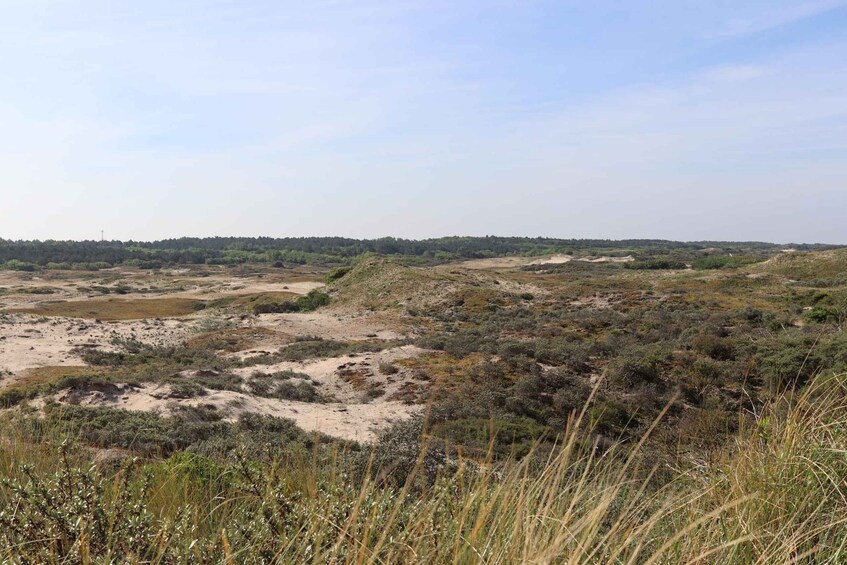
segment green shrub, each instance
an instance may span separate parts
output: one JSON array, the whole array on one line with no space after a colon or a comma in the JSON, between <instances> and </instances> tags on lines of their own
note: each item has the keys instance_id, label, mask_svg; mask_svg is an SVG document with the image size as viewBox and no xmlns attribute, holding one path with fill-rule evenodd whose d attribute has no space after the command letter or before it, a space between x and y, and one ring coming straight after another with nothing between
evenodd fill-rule
<instances>
[{"instance_id":1,"label":"green shrub","mask_svg":"<svg viewBox=\"0 0 847 565\"><path fill-rule=\"evenodd\" d=\"M595 430L599 433L614 437L617 437L627 429L638 423L623 404L614 400L608 399L597 401L589 411L589 428Z\"/></svg>"},{"instance_id":2,"label":"green shrub","mask_svg":"<svg viewBox=\"0 0 847 565\"><path fill-rule=\"evenodd\" d=\"M497 457L515 456L519 458L525 456L531 449L534 444L545 432L545 428L528 417L502 417L493 419L477 418L467 418L454 420L435 425L432 431L433 435L446 441L448 446L461 448L465 453L483 458L491 447Z\"/></svg>"},{"instance_id":3,"label":"green shrub","mask_svg":"<svg viewBox=\"0 0 847 565\"><path fill-rule=\"evenodd\" d=\"M752 264L763 260L763 258L748 256L718 255L711 255L694 261L693 268L700 270L708 270L732 268L740 267Z\"/></svg>"},{"instance_id":4,"label":"green shrub","mask_svg":"<svg viewBox=\"0 0 847 565\"><path fill-rule=\"evenodd\" d=\"M391 363L387 362L380 362L378 365L379 372L385 375L391 375L396 374L400 371L397 366Z\"/></svg>"},{"instance_id":5,"label":"green shrub","mask_svg":"<svg viewBox=\"0 0 847 565\"><path fill-rule=\"evenodd\" d=\"M168 456L182 449L207 455L223 456L236 449L250 451L258 457L267 452L282 454L292 445L308 447L312 445L312 437L301 430L290 420L252 414L243 414L235 424L223 421L223 415L213 407L203 406L192 407L180 405L173 408L171 416L161 416L154 413L107 408L49 404L44 408L44 418L37 428L44 429L60 426L78 440L100 448L118 447L149 455Z\"/></svg>"},{"instance_id":6,"label":"green shrub","mask_svg":"<svg viewBox=\"0 0 847 565\"><path fill-rule=\"evenodd\" d=\"M617 357L610 366L607 377L610 383L626 389L630 389L647 384L656 384L661 382L663 364L666 360L665 356L655 351L639 348L635 348Z\"/></svg>"},{"instance_id":7,"label":"green shrub","mask_svg":"<svg viewBox=\"0 0 847 565\"><path fill-rule=\"evenodd\" d=\"M19 404L24 401L32 398L36 395L36 391L26 390L18 388L7 388L0 391L0 408L10 408Z\"/></svg>"},{"instance_id":8,"label":"green shrub","mask_svg":"<svg viewBox=\"0 0 847 565\"><path fill-rule=\"evenodd\" d=\"M686 269L687 265L683 262L670 258L654 258L641 261L633 261L624 264L624 268L628 269L651 270L673 270Z\"/></svg>"},{"instance_id":9,"label":"green shrub","mask_svg":"<svg viewBox=\"0 0 847 565\"><path fill-rule=\"evenodd\" d=\"M274 313L308 312L330 303L330 298L328 294L315 290L310 291L306 296L301 296L294 300L287 300L279 302L267 302L254 305L253 310L253 314Z\"/></svg>"},{"instance_id":10,"label":"green shrub","mask_svg":"<svg viewBox=\"0 0 847 565\"><path fill-rule=\"evenodd\" d=\"M259 373L253 375L247 385L248 389L254 394L262 397L313 403L322 403L326 401L324 397L312 383L304 380L295 383L290 380L291 376L285 373L268 375Z\"/></svg>"},{"instance_id":11,"label":"green shrub","mask_svg":"<svg viewBox=\"0 0 847 565\"><path fill-rule=\"evenodd\" d=\"M826 306L819 306L814 307L807 311L804 317L808 322L819 323L825 323L831 321L838 321L840 317L838 312L834 309Z\"/></svg>"},{"instance_id":12,"label":"green shrub","mask_svg":"<svg viewBox=\"0 0 847 565\"><path fill-rule=\"evenodd\" d=\"M340 279L350 272L351 267L347 266L341 267L336 267L330 270L330 272L326 275L325 280L328 284Z\"/></svg>"},{"instance_id":13,"label":"green shrub","mask_svg":"<svg viewBox=\"0 0 847 565\"><path fill-rule=\"evenodd\" d=\"M330 304L330 299L329 295L316 289L310 291L307 295L299 297L294 301L300 311L305 312L315 310L320 307Z\"/></svg>"},{"instance_id":14,"label":"green shrub","mask_svg":"<svg viewBox=\"0 0 847 565\"><path fill-rule=\"evenodd\" d=\"M26 554L21 563L85 563L90 555L99 556L133 555L143 555L157 532L156 516L148 504L150 482L139 477L129 481L125 478L131 466L125 464L123 473L114 479L97 472L94 467L76 468L68 463L71 444L63 444L61 448L65 465L62 472L52 475L37 475L29 469L26 479L17 478L6 481L2 490L8 493L4 509L0 511L0 539L3 546L17 545L15 562Z\"/></svg>"},{"instance_id":15,"label":"green shrub","mask_svg":"<svg viewBox=\"0 0 847 565\"><path fill-rule=\"evenodd\" d=\"M712 334L705 333L696 337L692 343L694 350L704 354L715 360L730 360L734 358L735 354L735 347L733 341L727 337L722 337Z\"/></svg>"},{"instance_id":16,"label":"green shrub","mask_svg":"<svg viewBox=\"0 0 847 565\"><path fill-rule=\"evenodd\" d=\"M170 392L169 397L183 399L193 398L207 394L207 392L205 388L192 380L179 378L180 379L170 379L166 381L170 386Z\"/></svg>"},{"instance_id":17,"label":"green shrub","mask_svg":"<svg viewBox=\"0 0 847 565\"><path fill-rule=\"evenodd\" d=\"M301 361L306 359L335 357L351 353L374 352L384 349L387 344L383 344L367 342L345 342L311 337L311 338L302 339L281 348L275 357L281 361Z\"/></svg>"},{"instance_id":18,"label":"green shrub","mask_svg":"<svg viewBox=\"0 0 847 565\"><path fill-rule=\"evenodd\" d=\"M194 382L206 388L214 390L226 390L238 392L242 391L243 378L237 375L229 373L223 373L216 371L199 371L197 375L192 378Z\"/></svg>"},{"instance_id":19,"label":"green shrub","mask_svg":"<svg viewBox=\"0 0 847 565\"><path fill-rule=\"evenodd\" d=\"M37 266L31 263L24 262L16 259L12 259L0 264L1 269L25 272L34 272L37 268Z\"/></svg>"}]
</instances>

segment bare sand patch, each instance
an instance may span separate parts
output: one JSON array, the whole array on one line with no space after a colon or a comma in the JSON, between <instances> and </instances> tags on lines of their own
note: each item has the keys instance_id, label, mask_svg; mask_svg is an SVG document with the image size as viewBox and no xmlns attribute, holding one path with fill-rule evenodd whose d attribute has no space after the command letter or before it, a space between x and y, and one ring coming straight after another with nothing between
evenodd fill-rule
<instances>
[{"instance_id":1,"label":"bare sand patch","mask_svg":"<svg viewBox=\"0 0 847 565\"><path fill-rule=\"evenodd\" d=\"M267 293L278 293L282 295L297 296L306 294L312 290L321 288L326 285L321 281L288 281L270 282L257 279L220 281L216 279L211 281L203 280L204 285L188 290L174 292L170 296L182 298L193 298L207 300L228 297L246 296Z\"/></svg>"},{"instance_id":2,"label":"bare sand patch","mask_svg":"<svg viewBox=\"0 0 847 565\"><path fill-rule=\"evenodd\" d=\"M329 308L307 313L263 314L254 322L255 326L270 328L284 334L300 336L313 336L344 341L375 339L389 340L405 338L409 329L396 318L383 313L369 312L356 312Z\"/></svg>"},{"instance_id":3,"label":"bare sand patch","mask_svg":"<svg viewBox=\"0 0 847 565\"><path fill-rule=\"evenodd\" d=\"M553 255L549 257L534 260L529 263L531 265L562 264L567 263L573 260L573 256L567 255L557 254L559 255Z\"/></svg>"},{"instance_id":4,"label":"bare sand patch","mask_svg":"<svg viewBox=\"0 0 847 565\"><path fill-rule=\"evenodd\" d=\"M441 268L452 268L456 267L473 270L500 269L514 269L531 265L555 265L578 261L596 263L618 263L635 261L634 257L629 255L624 257L608 256L592 256L576 257L564 254L555 254L541 257L501 257L469 260L442 266Z\"/></svg>"},{"instance_id":5,"label":"bare sand patch","mask_svg":"<svg viewBox=\"0 0 847 565\"><path fill-rule=\"evenodd\" d=\"M169 397L170 385L150 383L139 387L124 387L114 394L107 394L97 391L68 393L57 397L58 402L71 402L84 406L107 407L169 415L176 406L215 406L227 421L236 421L242 413L253 413L291 419L301 428L307 431L323 433L338 438L363 442L371 441L379 431L399 420L407 418L421 411L421 406L406 405L398 402L376 402L365 404L328 403L320 404L258 397L243 392L225 391L210 391L205 395L187 399L174 399Z\"/></svg>"},{"instance_id":6,"label":"bare sand patch","mask_svg":"<svg viewBox=\"0 0 847 565\"><path fill-rule=\"evenodd\" d=\"M375 352L347 355L323 359L313 359L301 361L288 361L267 365L261 365L235 369L234 373L247 379L255 372L273 373L280 371L292 371L307 375L315 382L321 385L321 392L330 395L341 402L354 403L362 402L370 390L382 390L379 400L373 400L378 404L386 403L386 399L396 398L409 389L407 382L414 379L411 371L399 370L393 374L385 374L380 369L380 364L389 364L416 356L427 351L412 345L408 345ZM419 392L426 388L421 384Z\"/></svg>"},{"instance_id":7,"label":"bare sand patch","mask_svg":"<svg viewBox=\"0 0 847 565\"><path fill-rule=\"evenodd\" d=\"M83 365L81 358L74 351L79 347L97 347L107 350L113 349L111 342L116 339L135 339L157 345L176 345L191 334L194 322L172 319L153 321L132 321L97 323L72 318L46 318L24 314L5 314L0 317L0 387L7 386L26 370L44 367Z\"/></svg>"},{"instance_id":8,"label":"bare sand patch","mask_svg":"<svg viewBox=\"0 0 847 565\"><path fill-rule=\"evenodd\" d=\"M150 273L118 269L98 273L58 273L42 275L0 273L0 333L0 388L11 386L33 387L54 382L66 376L100 374L104 368L86 366L78 352L87 348L116 352L123 340L136 340L156 346L212 347L221 354L247 357L262 351L274 352L301 335L341 341L384 341L406 338L411 332L399 316L338 305L314 312L250 315L251 300L287 300L325 285L305 274L289 281L284 274L270 273L241 276L216 271L203 277L196 270ZM420 353L413 345L376 352L234 369L246 381L242 392L208 390L194 398L176 399L169 396L169 384L148 382L140 386L116 383L107 390L65 390L48 396L60 402L166 413L175 405L215 405L227 420L236 420L242 413L251 412L293 419L301 428L357 441L370 441L379 430L418 411L429 385L403 365L385 372L379 368ZM269 373L289 370L305 374L330 403L312 403L266 398L250 394L248 384L254 371ZM42 407L47 397L36 398L29 404L35 408Z\"/></svg>"},{"instance_id":9,"label":"bare sand patch","mask_svg":"<svg viewBox=\"0 0 847 565\"><path fill-rule=\"evenodd\" d=\"M456 267L468 269L492 269L515 268L529 264L533 259L525 257L497 257L495 258L476 259L464 261L444 266L452 268Z\"/></svg>"}]
</instances>

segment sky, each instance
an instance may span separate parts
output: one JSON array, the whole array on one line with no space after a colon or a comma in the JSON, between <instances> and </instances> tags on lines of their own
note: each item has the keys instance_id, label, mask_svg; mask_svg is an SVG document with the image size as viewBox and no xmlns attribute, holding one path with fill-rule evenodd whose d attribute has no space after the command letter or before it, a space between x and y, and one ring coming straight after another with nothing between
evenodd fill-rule
<instances>
[{"instance_id":1,"label":"sky","mask_svg":"<svg viewBox=\"0 0 847 565\"><path fill-rule=\"evenodd\" d=\"M2 0L0 14L0 239L100 239L149 240L183 236L321 236L428 238L449 235L512 235L575 238L642 238L847 243L847 0L774 0L416 1L150 0L134 2L95 0Z\"/></svg>"}]
</instances>

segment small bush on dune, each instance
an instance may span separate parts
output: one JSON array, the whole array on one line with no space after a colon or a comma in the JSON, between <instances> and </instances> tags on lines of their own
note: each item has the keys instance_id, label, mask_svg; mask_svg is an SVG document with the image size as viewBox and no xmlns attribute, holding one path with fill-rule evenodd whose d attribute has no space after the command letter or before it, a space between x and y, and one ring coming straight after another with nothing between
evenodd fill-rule
<instances>
[{"instance_id":1,"label":"small bush on dune","mask_svg":"<svg viewBox=\"0 0 847 565\"><path fill-rule=\"evenodd\" d=\"M673 270L686 269L687 265L683 262L670 258L654 258L641 261L635 261L623 264L624 268L629 269L656 270Z\"/></svg>"},{"instance_id":2,"label":"small bush on dune","mask_svg":"<svg viewBox=\"0 0 847 565\"><path fill-rule=\"evenodd\" d=\"M335 267L326 275L325 280L328 283L330 283L340 279L350 272L351 267Z\"/></svg>"},{"instance_id":3,"label":"small bush on dune","mask_svg":"<svg viewBox=\"0 0 847 565\"><path fill-rule=\"evenodd\" d=\"M375 352L384 349L388 344L365 342L343 342L334 340L317 338L307 338L298 340L280 349L276 356L281 361L299 361L307 359L333 357L352 353Z\"/></svg>"},{"instance_id":4,"label":"small bush on dune","mask_svg":"<svg viewBox=\"0 0 847 565\"><path fill-rule=\"evenodd\" d=\"M289 300L278 302L271 302L256 304L253 308L253 314L277 313L309 312L330 303L330 298L328 294L315 290L311 290L307 295L299 297L293 301Z\"/></svg>"},{"instance_id":5,"label":"small bush on dune","mask_svg":"<svg viewBox=\"0 0 847 565\"><path fill-rule=\"evenodd\" d=\"M324 397L312 383L304 380L296 382L292 382L288 376L281 378L271 375L254 375L248 383L248 389L254 394L265 397L304 402L319 403L325 402Z\"/></svg>"},{"instance_id":6,"label":"small bush on dune","mask_svg":"<svg viewBox=\"0 0 847 565\"><path fill-rule=\"evenodd\" d=\"M0 264L0 268L8 270L18 271L23 272L33 272L37 270L36 265L15 259L12 259Z\"/></svg>"},{"instance_id":7,"label":"small bush on dune","mask_svg":"<svg viewBox=\"0 0 847 565\"><path fill-rule=\"evenodd\" d=\"M378 365L379 372L385 375L393 375L399 373L399 368L395 365L391 363L387 362L380 362Z\"/></svg>"}]
</instances>

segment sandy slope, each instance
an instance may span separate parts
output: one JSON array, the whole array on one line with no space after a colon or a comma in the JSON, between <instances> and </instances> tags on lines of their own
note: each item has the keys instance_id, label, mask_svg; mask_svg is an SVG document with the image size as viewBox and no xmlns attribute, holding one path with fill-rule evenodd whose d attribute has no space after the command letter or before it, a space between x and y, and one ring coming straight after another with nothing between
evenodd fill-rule
<instances>
[{"instance_id":1,"label":"sandy slope","mask_svg":"<svg viewBox=\"0 0 847 565\"><path fill-rule=\"evenodd\" d=\"M169 386L161 384L147 384L138 388L126 387L117 394L107 395L100 392L90 392L83 395L61 396L56 400L87 406L104 406L129 410L154 412L167 415L174 406L214 406L226 415L224 420L235 421L242 413L254 413L291 419L304 430L318 432L344 439L366 442L372 440L375 434L397 420L404 419L421 410L421 406L406 405L398 402L377 402L366 404L329 403L321 404L263 398L232 391L211 391L206 395L188 399L168 399Z\"/></svg>"},{"instance_id":2,"label":"sandy slope","mask_svg":"<svg viewBox=\"0 0 847 565\"><path fill-rule=\"evenodd\" d=\"M530 265L549 265L562 264L574 261L579 261L596 263L613 262L630 262L635 260L632 256L618 257L605 256L591 257L574 257L570 255L558 254L536 258L530 257L501 257L469 260L444 266L453 268L457 267L474 270L483 269L501 269L518 268Z\"/></svg>"}]
</instances>

